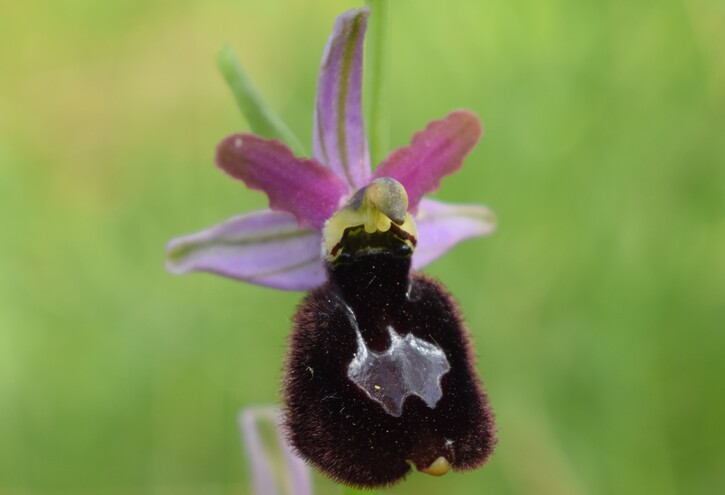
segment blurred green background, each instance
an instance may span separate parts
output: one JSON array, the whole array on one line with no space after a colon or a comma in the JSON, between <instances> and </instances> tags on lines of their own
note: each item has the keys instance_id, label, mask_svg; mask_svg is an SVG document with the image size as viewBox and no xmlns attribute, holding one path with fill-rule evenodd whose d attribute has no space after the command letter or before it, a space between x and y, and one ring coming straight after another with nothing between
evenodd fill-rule
<instances>
[{"instance_id":1,"label":"blurred green background","mask_svg":"<svg viewBox=\"0 0 725 495\"><path fill-rule=\"evenodd\" d=\"M494 237L466 242L429 268L458 297L476 341L480 369L497 415L500 439L495 455L483 470L436 479L415 473L389 493L590 494L712 494L725 492L725 56L725 3L720 0L550 0L424 2L391 0L391 110L393 146L401 146L430 120L462 106L478 112L487 133L460 173L446 180L437 198L460 202L485 202L497 212L501 225ZM236 413L246 405L276 402L290 317L302 294L277 292L206 275L174 277L164 272L163 257L166 240L266 204L264 197L221 175L212 164L214 146L224 135L247 128L212 61L223 42L231 43L268 101L307 144L310 140L316 70L335 15L361 2L320 0L210 1L29 1L3 4L0 15L0 491L2 495L71 494L249 494L249 475L236 426ZM318 493L340 494L342 489L317 477Z\"/></svg>"}]
</instances>

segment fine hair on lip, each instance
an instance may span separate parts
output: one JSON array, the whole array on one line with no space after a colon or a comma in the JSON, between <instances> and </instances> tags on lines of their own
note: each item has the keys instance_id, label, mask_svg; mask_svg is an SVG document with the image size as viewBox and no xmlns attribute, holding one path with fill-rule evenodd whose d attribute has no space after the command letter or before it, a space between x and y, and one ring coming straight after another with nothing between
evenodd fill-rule
<instances>
[{"instance_id":1,"label":"fine hair on lip","mask_svg":"<svg viewBox=\"0 0 725 495\"><path fill-rule=\"evenodd\" d=\"M310 293L300 305L296 313L286 361L284 383L285 423L290 441L300 454L333 480L353 486L372 488L392 485L410 473L411 464L427 474L442 475L449 469L461 471L477 468L488 459L496 442L493 414L475 368L469 333L464 324L457 304L439 282L410 270L410 260L382 252L358 257L339 265L329 265L330 281ZM381 384L360 378L367 391L349 377L349 369L360 349L360 339L364 339L364 350L381 356L393 346L390 327L399 336L410 335L409 339L419 339L441 350L450 369L443 373L444 366L431 380L440 379L441 397L430 395L427 401L415 394L405 395L399 409L387 409L380 403L387 400L382 394L377 401L371 395L382 393Z\"/></svg>"}]
</instances>

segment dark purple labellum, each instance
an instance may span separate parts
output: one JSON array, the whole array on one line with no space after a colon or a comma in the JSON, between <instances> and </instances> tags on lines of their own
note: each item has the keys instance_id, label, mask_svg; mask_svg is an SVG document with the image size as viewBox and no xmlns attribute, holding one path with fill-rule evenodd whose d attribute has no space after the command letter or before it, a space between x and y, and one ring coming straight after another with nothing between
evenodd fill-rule
<instances>
[{"instance_id":1,"label":"dark purple labellum","mask_svg":"<svg viewBox=\"0 0 725 495\"><path fill-rule=\"evenodd\" d=\"M484 391L475 371L470 339L455 301L436 280L410 271L410 253L402 248L373 251L339 258L330 269L330 281L307 296L297 311L286 364L284 387L286 425L291 443L302 456L328 476L342 483L360 487L379 487L399 482L410 470L410 461L420 470L440 475L448 469L466 470L478 467L488 459L495 443L494 420Z\"/></svg>"}]
</instances>

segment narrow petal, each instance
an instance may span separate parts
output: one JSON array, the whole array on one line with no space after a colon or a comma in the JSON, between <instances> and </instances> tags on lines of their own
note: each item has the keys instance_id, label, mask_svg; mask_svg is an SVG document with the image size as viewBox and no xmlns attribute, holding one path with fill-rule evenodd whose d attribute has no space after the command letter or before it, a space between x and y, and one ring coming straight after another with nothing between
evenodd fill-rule
<instances>
[{"instance_id":1,"label":"narrow petal","mask_svg":"<svg viewBox=\"0 0 725 495\"><path fill-rule=\"evenodd\" d=\"M320 285L326 280L325 270L320 259L321 234L316 230L300 228L294 217L287 213L265 210L232 218L209 229L172 240L167 247L167 268L172 273L181 274L197 271L210 272L260 285L286 290L308 290Z\"/></svg>"},{"instance_id":2,"label":"narrow petal","mask_svg":"<svg viewBox=\"0 0 725 495\"><path fill-rule=\"evenodd\" d=\"M271 209L292 213L302 226L321 229L324 223L339 207L340 198L349 192L347 186L332 172L313 160L296 158L288 148L279 141L267 140L251 134L235 134L224 139L217 147L216 162L219 167L231 176L244 182L249 188L264 191L268 196Z\"/></svg>"},{"instance_id":3,"label":"narrow petal","mask_svg":"<svg viewBox=\"0 0 725 495\"><path fill-rule=\"evenodd\" d=\"M357 189L367 184L370 174L369 153L365 135L361 101L362 93L363 42L367 24L369 9L365 7L347 12L337 18L322 59L319 76L314 125L314 155L319 162L328 166L349 184L352 189Z\"/></svg>"},{"instance_id":4,"label":"narrow petal","mask_svg":"<svg viewBox=\"0 0 725 495\"><path fill-rule=\"evenodd\" d=\"M493 232L496 227L496 216L489 208L479 205L454 205L428 199L423 199L421 203L418 213L415 219L418 233L418 242L413 257L413 268L419 269L441 256L455 245L464 240L469 238L487 235Z\"/></svg>"},{"instance_id":5,"label":"narrow petal","mask_svg":"<svg viewBox=\"0 0 725 495\"><path fill-rule=\"evenodd\" d=\"M274 477L274 473L272 467L272 462L264 448L262 436L257 424L259 412L254 409L247 409L239 415L239 423L242 434L242 439L250 462L252 474L252 482L255 495L275 495L278 493Z\"/></svg>"},{"instance_id":6,"label":"narrow petal","mask_svg":"<svg viewBox=\"0 0 725 495\"><path fill-rule=\"evenodd\" d=\"M311 473L305 462L296 455L289 444L283 431L283 420L279 410L271 406L253 406L246 409L239 414L239 423L242 436L242 441L250 461L254 491L255 495L276 495L287 491L279 490L280 486L287 486L291 495L312 495ZM275 480L275 475L278 471L278 460L275 455L280 450L284 458L284 470L282 479ZM262 434L263 424L274 429L277 434L277 446L271 438Z\"/></svg>"},{"instance_id":7,"label":"narrow petal","mask_svg":"<svg viewBox=\"0 0 725 495\"><path fill-rule=\"evenodd\" d=\"M409 211L415 212L422 195L438 190L442 177L453 173L461 167L463 160L476 144L482 134L482 126L476 115L472 112L465 110L451 112L445 119L431 122L426 129L416 134L413 138L411 145L394 151L376 170L375 177L391 177L402 183L406 189L409 199Z\"/></svg>"},{"instance_id":8,"label":"narrow petal","mask_svg":"<svg viewBox=\"0 0 725 495\"><path fill-rule=\"evenodd\" d=\"M287 467L289 483L291 490L291 495L312 495L312 482L310 470L305 462L294 450L288 440L284 430L284 419L281 412L277 410L276 419L276 430L279 443L283 451Z\"/></svg>"}]
</instances>

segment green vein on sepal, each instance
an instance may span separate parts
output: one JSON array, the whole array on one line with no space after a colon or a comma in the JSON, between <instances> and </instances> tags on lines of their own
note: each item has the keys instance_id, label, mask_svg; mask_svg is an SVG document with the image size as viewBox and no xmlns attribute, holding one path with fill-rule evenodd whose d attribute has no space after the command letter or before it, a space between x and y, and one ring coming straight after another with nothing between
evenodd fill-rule
<instances>
[{"instance_id":1,"label":"green vein on sepal","mask_svg":"<svg viewBox=\"0 0 725 495\"><path fill-rule=\"evenodd\" d=\"M240 236L237 238L225 238L208 239L201 241L193 241L186 243L181 243L168 251L167 255L167 259L174 263L181 263L185 259L199 251L209 248L220 247L241 247L265 244L270 244L306 236L312 234L312 231L307 229L296 229L286 231L250 236Z\"/></svg>"},{"instance_id":2,"label":"green vein on sepal","mask_svg":"<svg viewBox=\"0 0 725 495\"><path fill-rule=\"evenodd\" d=\"M381 163L390 150L390 128L388 96L389 54L389 29L390 21L388 0L366 0L370 10L366 55L366 66L365 70L366 78L368 129L368 139L371 159L371 163L376 164Z\"/></svg>"},{"instance_id":3,"label":"green vein on sepal","mask_svg":"<svg viewBox=\"0 0 725 495\"><path fill-rule=\"evenodd\" d=\"M362 16L358 15L352 21L351 33L346 42L343 53L342 67L339 80L339 87L337 109L338 114L337 123L337 134L339 155L346 179L350 185L354 185L354 181L350 173L349 166L350 166L347 147L346 124L347 99L349 91L350 81L350 74L353 65L357 44L357 40L361 27Z\"/></svg>"},{"instance_id":4,"label":"green vein on sepal","mask_svg":"<svg viewBox=\"0 0 725 495\"><path fill-rule=\"evenodd\" d=\"M249 124L252 131L260 136L270 139L279 139L291 148L294 153L299 156L309 156L298 139L279 117L271 109L264 101L252 83L234 51L229 45L225 44L217 56L217 66L232 92L240 110Z\"/></svg>"}]
</instances>

